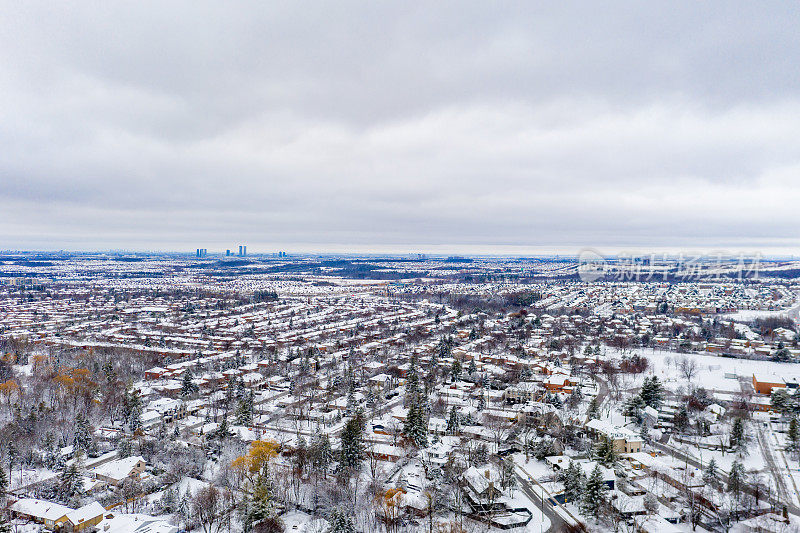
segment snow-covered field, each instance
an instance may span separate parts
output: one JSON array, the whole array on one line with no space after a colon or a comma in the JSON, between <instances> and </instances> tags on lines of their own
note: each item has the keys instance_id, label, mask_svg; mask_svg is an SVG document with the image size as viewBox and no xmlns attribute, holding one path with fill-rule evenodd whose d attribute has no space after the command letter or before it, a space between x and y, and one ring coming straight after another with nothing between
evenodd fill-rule
<instances>
[{"instance_id":1,"label":"snow-covered field","mask_svg":"<svg viewBox=\"0 0 800 533\"><path fill-rule=\"evenodd\" d=\"M800 363L784 363L765 360L757 360L739 359L700 354L685 354L648 348L632 350L650 361L650 367L644 375L657 375L667 389L674 390L686 386L686 379L681 374L679 366L683 358L695 360L698 365L696 376L692 380L694 385L702 386L709 390L737 393L741 390L738 378L752 379L754 373L762 376L773 377L780 381L784 378L800 376ZM625 387L638 386L645 376L638 376L632 381L625 381ZM607 355L613 357L622 357L622 352L607 348Z\"/></svg>"}]
</instances>

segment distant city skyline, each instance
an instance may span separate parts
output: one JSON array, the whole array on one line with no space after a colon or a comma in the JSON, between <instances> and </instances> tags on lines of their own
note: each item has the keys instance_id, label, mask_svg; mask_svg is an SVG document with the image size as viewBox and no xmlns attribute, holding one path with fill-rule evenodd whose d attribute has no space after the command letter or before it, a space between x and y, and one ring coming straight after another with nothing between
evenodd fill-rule
<instances>
[{"instance_id":1,"label":"distant city skyline","mask_svg":"<svg viewBox=\"0 0 800 533\"><path fill-rule=\"evenodd\" d=\"M795 66L800 63L800 15L795 4L774 2L505 4L498 6L477 2L374 5L346 2L316 4L245 2L234 5L209 2L69 4L3 2L0 48L0 249L81 250L235 251L246 241L251 254L276 250L345 253L577 254L585 246L607 251L741 251L788 255L800 249L800 93Z\"/></svg>"}]
</instances>

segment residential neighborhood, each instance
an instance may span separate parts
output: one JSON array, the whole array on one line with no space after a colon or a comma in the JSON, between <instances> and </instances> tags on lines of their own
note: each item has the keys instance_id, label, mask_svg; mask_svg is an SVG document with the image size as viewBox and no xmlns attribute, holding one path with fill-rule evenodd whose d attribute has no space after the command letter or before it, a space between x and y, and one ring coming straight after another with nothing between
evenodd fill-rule
<instances>
[{"instance_id":1,"label":"residential neighborhood","mask_svg":"<svg viewBox=\"0 0 800 533\"><path fill-rule=\"evenodd\" d=\"M642 282L529 281L537 273L553 273L548 261L532 262L525 278L502 260L458 270L442 259L382 263L404 281L352 279L340 259L326 274L298 275L303 269L320 270L311 259L255 259L247 269L214 261L152 257L122 264L112 256L95 258L71 257L52 266L22 259L0 283L2 358L2 477L7 517L18 531L248 531L257 526L331 532L348 523L358 531L601 530L671 531L724 530L766 520L791 528L800 520L798 397L797 283L779 278L744 281ZM457 281L481 272L505 281ZM208 275L210 271L228 271L227 279ZM108 269L100 279L94 272L103 263Z\"/></svg>"}]
</instances>

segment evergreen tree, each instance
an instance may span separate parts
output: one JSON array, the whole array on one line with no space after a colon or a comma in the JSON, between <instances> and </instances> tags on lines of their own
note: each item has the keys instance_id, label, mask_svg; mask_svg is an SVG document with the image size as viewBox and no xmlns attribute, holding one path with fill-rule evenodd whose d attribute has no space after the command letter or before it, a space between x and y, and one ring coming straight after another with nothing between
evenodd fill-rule
<instances>
[{"instance_id":1,"label":"evergreen tree","mask_svg":"<svg viewBox=\"0 0 800 533\"><path fill-rule=\"evenodd\" d=\"M253 420L254 400L254 392L251 390L247 393L239 401L236 412L236 422L238 425L247 426L251 425Z\"/></svg>"},{"instance_id":2,"label":"evergreen tree","mask_svg":"<svg viewBox=\"0 0 800 533\"><path fill-rule=\"evenodd\" d=\"M731 466L728 478L728 492L732 493L738 499L746 483L746 473L744 467L741 462L735 459Z\"/></svg>"},{"instance_id":3,"label":"evergreen tree","mask_svg":"<svg viewBox=\"0 0 800 533\"><path fill-rule=\"evenodd\" d=\"M403 431L407 438L419 447L423 447L427 445L427 417L423 406L418 399L410 407L404 425Z\"/></svg>"},{"instance_id":4,"label":"evergreen tree","mask_svg":"<svg viewBox=\"0 0 800 533\"><path fill-rule=\"evenodd\" d=\"M247 493L245 493L237 506L237 510L242 526L242 533L252 533L253 529L253 523L251 513L251 501Z\"/></svg>"},{"instance_id":5,"label":"evergreen tree","mask_svg":"<svg viewBox=\"0 0 800 533\"><path fill-rule=\"evenodd\" d=\"M120 442L117 448L117 454L119 458L126 458L132 455L132 445L129 439L124 439L120 441Z\"/></svg>"},{"instance_id":6,"label":"evergreen tree","mask_svg":"<svg viewBox=\"0 0 800 533\"><path fill-rule=\"evenodd\" d=\"M646 405L658 409L663 401L663 388L657 376L653 376L650 378L645 378L640 393L642 399Z\"/></svg>"},{"instance_id":7,"label":"evergreen tree","mask_svg":"<svg viewBox=\"0 0 800 533\"><path fill-rule=\"evenodd\" d=\"M160 505L163 512L172 514L176 510L177 506L177 497L175 491L171 488L167 488L162 494L160 501Z\"/></svg>"},{"instance_id":8,"label":"evergreen tree","mask_svg":"<svg viewBox=\"0 0 800 533\"><path fill-rule=\"evenodd\" d=\"M330 441L326 433L322 433L320 436L316 437L312 443L310 454L312 463L317 470L322 472L324 476L327 474L328 467L332 464L334 457Z\"/></svg>"},{"instance_id":9,"label":"evergreen tree","mask_svg":"<svg viewBox=\"0 0 800 533\"><path fill-rule=\"evenodd\" d=\"M419 379L416 366L417 364L417 359L415 354L412 354L409 364L409 368L407 375L405 390L405 400L406 406L410 406L411 403L416 400L419 395Z\"/></svg>"},{"instance_id":10,"label":"evergreen tree","mask_svg":"<svg viewBox=\"0 0 800 533\"><path fill-rule=\"evenodd\" d=\"M1 466L0 469L0 493L3 493L8 487L9 481L8 477L5 472L5 471Z\"/></svg>"},{"instance_id":11,"label":"evergreen tree","mask_svg":"<svg viewBox=\"0 0 800 533\"><path fill-rule=\"evenodd\" d=\"M478 404L477 409L478 411L482 411L484 410L486 406L486 401L485 392L482 388L479 392Z\"/></svg>"},{"instance_id":12,"label":"evergreen tree","mask_svg":"<svg viewBox=\"0 0 800 533\"><path fill-rule=\"evenodd\" d=\"M590 402L587 411L587 415L588 419L595 419L599 418L599 406L595 396Z\"/></svg>"},{"instance_id":13,"label":"evergreen tree","mask_svg":"<svg viewBox=\"0 0 800 533\"><path fill-rule=\"evenodd\" d=\"M126 391L123 405L124 411L124 420L131 432L135 432L141 428L141 418L142 410L141 399L137 391Z\"/></svg>"},{"instance_id":14,"label":"evergreen tree","mask_svg":"<svg viewBox=\"0 0 800 533\"><path fill-rule=\"evenodd\" d=\"M771 403L774 409L779 412L784 413L789 409L790 405L790 398L788 394L784 388L777 388L772 391L771 396Z\"/></svg>"},{"instance_id":15,"label":"evergreen tree","mask_svg":"<svg viewBox=\"0 0 800 533\"><path fill-rule=\"evenodd\" d=\"M199 390L197 385L192 381L193 377L193 373L191 367L188 367L184 373L182 380L181 391L181 395L185 397L193 394Z\"/></svg>"},{"instance_id":16,"label":"evergreen tree","mask_svg":"<svg viewBox=\"0 0 800 533\"><path fill-rule=\"evenodd\" d=\"M460 422L459 415L457 411L455 406L452 406L450 412L447 425L447 432L452 435L454 435L458 433L460 429Z\"/></svg>"},{"instance_id":17,"label":"evergreen tree","mask_svg":"<svg viewBox=\"0 0 800 533\"><path fill-rule=\"evenodd\" d=\"M221 420L216 430L215 437L218 439L224 439L231 435L228 426L227 417L227 413L222 415Z\"/></svg>"},{"instance_id":18,"label":"evergreen tree","mask_svg":"<svg viewBox=\"0 0 800 533\"><path fill-rule=\"evenodd\" d=\"M607 467L611 467L617 459L617 453L612 440L605 436L602 436L597 446L595 452L598 461Z\"/></svg>"},{"instance_id":19,"label":"evergreen tree","mask_svg":"<svg viewBox=\"0 0 800 533\"><path fill-rule=\"evenodd\" d=\"M790 449L794 450L798 450L798 441L800 441L800 431L798 428L798 423L797 418L793 416L790 422L787 435L790 445Z\"/></svg>"},{"instance_id":20,"label":"evergreen tree","mask_svg":"<svg viewBox=\"0 0 800 533\"><path fill-rule=\"evenodd\" d=\"M681 433L686 431L689 426L690 422L687 408L683 405L674 416L673 419L673 427L675 431Z\"/></svg>"},{"instance_id":21,"label":"evergreen tree","mask_svg":"<svg viewBox=\"0 0 800 533\"><path fill-rule=\"evenodd\" d=\"M746 441L744 429L744 421L740 418L736 418L732 424L729 444L731 449L738 451L742 451L746 445Z\"/></svg>"},{"instance_id":22,"label":"evergreen tree","mask_svg":"<svg viewBox=\"0 0 800 533\"><path fill-rule=\"evenodd\" d=\"M76 466L74 462L65 467L59 476L58 495L62 502L70 502L82 492L82 486L80 477Z\"/></svg>"},{"instance_id":23,"label":"evergreen tree","mask_svg":"<svg viewBox=\"0 0 800 533\"><path fill-rule=\"evenodd\" d=\"M583 489L585 481L585 477L581 468L574 461L570 461L568 468L564 471L562 479L564 486L564 490L565 498L567 503L580 502L583 495Z\"/></svg>"},{"instance_id":24,"label":"evergreen tree","mask_svg":"<svg viewBox=\"0 0 800 533\"><path fill-rule=\"evenodd\" d=\"M608 488L603 479L603 475L599 465L596 465L586 481L584 490L583 505L583 511L591 516L598 517L601 509L606 502L606 497Z\"/></svg>"},{"instance_id":25,"label":"evergreen tree","mask_svg":"<svg viewBox=\"0 0 800 533\"><path fill-rule=\"evenodd\" d=\"M345 510L334 509L331 514L330 519L330 527L327 533L356 533L356 529L350 516Z\"/></svg>"},{"instance_id":26,"label":"evergreen tree","mask_svg":"<svg viewBox=\"0 0 800 533\"><path fill-rule=\"evenodd\" d=\"M647 424L642 424L641 428L640 429L639 435L643 442L649 442L649 428Z\"/></svg>"},{"instance_id":27,"label":"evergreen tree","mask_svg":"<svg viewBox=\"0 0 800 533\"><path fill-rule=\"evenodd\" d=\"M356 387L352 386L353 382L351 380L351 386L348 389L348 393L346 399L346 403L345 414L350 417L354 412L357 407L357 403L355 397L355 388Z\"/></svg>"},{"instance_id":28,"label":"evergreen tree","mask_svg":"<svg viewBox=\"0 0 800 533\"><path fill-rule=\"evenodd\" d=\"M583 398L583 394L580 384L579 386L574 387L571 392L567 400L567 405L573 409L577 408L580 404Z\"/></svg>"},{"instance_id":29,"label":"evergreen tree","mask_svg":"<svg viewBox=\"0 0 800 533\"><path fill-rule=\"evenodd\" d=\"M474 358L472 358L468 366L468 373L471 375L476 374L477 370L476 364Z\"/></svg>"},{"instance_id":30,"label":"evergreen tree","mask_svg":"<svg viewBox=\"0 0 800 533\"><path fill-rule=\"evenodd\" d=\"M625 404L623 411L623 415L634 420L638 423L641 423L643 419L643 410L647 406L641 396L635 395L630 398Z\"/></svg>"},{"instance_id":31,"label":"evergreen tree","mask_svg":"<svg viewBox=\"0 0 800 533\"><path fill-rule=\"evenodd\" d=\"M455 358L452 364L451 371L451 375L452 381L457 381L459 378L462 371L462 365L459 359Z\"/></svg>"},{"instance_id":32,"label":"evergreen tree","mask_svg":"<svg viewBox=\"0 0 800 533\"><path fill-rule=\"evenodd\" d=\"M82 413L78 413L75 419L75 426L73 442L74 449L77 450L88 451L92 443L92 431L87 419Z\"/></svg>"},{"instance_id":33,"label":"evergreen tree","mask_svg":"<svg viewBox=\"0 0 800 533\"><path fill-rule=\"evenodd\" d=\"M419 387L419 382L416 369L416 356L412 354L406 387L406 404L408 407L408 412L404 423L403 432L406 437L420 447L427 446L427 415L424 403L424 399Z\"/></svg>"},{"instance_id":34,"label":"evergreen tree","mask_svg":"<svg viewBox=\"0 0 800 533\"><path fill-rule=\"evenodd\" d=\"M709 487L714 487L718 484L719 480L719 474L716 461L713 457L706 467L706 469L703 475L703 480Z\"/></svg>"},{"instance_id":35,"label":"evergreen tree","mask_svg":"<svg viewBox=\"0 0 800 533\"><path fill-rule=\"evenodd\" d=\"M551 398L549 403L555 407L557 409L561 410L563 407L563 403L559 395L557 394L553 394Z\"/></svg>"},{"instance_id":36,"label":"evergreen tree","mask_svg":"<svg viewBox=\"0 0 800 533\"><path fill-rule=\"evenodd\" d=\"M249 520L253 525L265 520L275 516L275 508L273 500L271 487L265 475L259 474L252 491L252 497L249 503L248 510Z\"/></svg>"},{"instance_id":37,"label":"evergreen tree","mask_svg":"<svg viewBox=\"0 0 800 533\"><path fill-rule=\"evenodd\" d=\"M363 443L363 436L364 422L359 411L354 417L348 420L341 434L340 465L345 468L359 469L364 456Z\"/></svg>"}]
</instances>

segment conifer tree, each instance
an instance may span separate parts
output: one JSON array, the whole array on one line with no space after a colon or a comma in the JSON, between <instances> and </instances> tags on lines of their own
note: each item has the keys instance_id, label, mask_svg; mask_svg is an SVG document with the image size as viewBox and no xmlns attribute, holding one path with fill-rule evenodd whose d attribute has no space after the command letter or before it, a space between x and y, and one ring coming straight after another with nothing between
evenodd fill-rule
<instances>
[{"instance_id":1,"label":"conifer tree","mask_svg":"<svg viewBox=\"0 0 800 533\"><path fill-rule=\"evenodd\" d=\"M581 468L574 461L570 461L568 468L564 472L563 476L564 492L567 503L580 502L583 495L583 489L585 481L585 477Z\"/></svg>"},{"instance_id":2,"label":"conifer tree","mask_svg":"<svg viewBox=\"0 0 800 533\"><path fill-rule=\"evenodd\" d=\"M663 388L657 376L653 376L649 378L645 378L640 393L641 398L647 406L657 409L659 408L663 400Z\"/></svg>"},{"instance_id":3,"label":"conifer tree","mask_svg":"<svg viewBox=\"0 0 800 533\"><path fill-rule=\"evenodd\" d=\"M76 450L88 451L92 442L92 432L87 419L82 413L78 413L75 419L75 425L73 445Z\"/></svg>"},{"instance_id":4,"label":"conifer tree","mask_svg":"<svg viewBox=\"0 0 800 533\"><path fill-rule=\"evenodd\" d=\"M65 467L59 476L58 494L60 499L65 502L71 502L74 497L80 495L82 486L79 474L76 466L74 462Z\"/></svg>"},{"instance_id":5,"label":"conifer tree","mask_svg":"<svg viewBox=\"0 0 800 533\"><path fill-rule=\"evenodd\" d=\"M591 400L587 409L587 417L590 419L595 419L599 418L599 406L596 397Z\"/></svg>"},{"instance_id":6,"label":"conifer tree","mask_svg":"<svg viewBox=\"0 0 800 533\"><path fill-rule=\"evenodd\" d=\"M728 478L728 491L733 494L738 501L741 492L746 483L746 473L744 467L741 462L735 459L731 466Z\"/></svg>"},{"instance_id":7,"label":"conifer tree","mask_svg":"<svg viewBox=\"0 0 800 533\"><path fill-rule=\"evenodd\" d=\"M798 450L798 441L800 441L800 430L798 429L798 425L797 418L793 416L789 424L787 435L790 445L790 449L794 450Z\"/></svg>"},{"instance_id":8,"label":"conifer tree","mask_svg":"<svg viewBox=\"0 0 800 533\"><path fill-rule=\"evenodd\" d=\"M243 396L239 401L236 413L236 422L238 425L247 426L251 424L253 420L254 400L254 392L251 390Z\"/></svg>"},{"instance_id":9,"label":"conifer tree","mask_svg":"<svg viewBox=\"0 0 800 533\"><path fill-rule=\"evenodd\" d=\"M252 491L252 497L249 503L248 513L250 522L254 524L275 516L275 507L273 501L271 487L265 475L259 474Z\"/></svg>"},{"instance_id":10,"label":"conifer tree","mask_svg":"<svg viewBox=\"0 0 800 533\"><path fill-rule=\"evenodd\" d=\"M404 424L403 431L404 435L416 445L422 447L427 445L427 413L425 407L423 395L419 389L419 382L416 367L416 356L412 355L410 365L406 387L406 403L408 407L408 412Z\"/></svg>"},{"instance_id":11,"label":"conifer tree","mask_svg":"<svg viewBox=\"0 0 800 533\"><path fill-rule=\"evenodd\" d=\"M136 390L130 392L126 391L124 402L124 419L131 432L136 432L141 426L141 417L142 411L141 398Z\"/></svg>"},{"instance_id":12,"label":"conifer tree","mask_svg":"<svg viewBox=\"0 0 800 533\"><path fill-rule=\"evenodd\" d=\"M596 465L586 481L585 485L583 503L583 511L591 516L598 517L602 508L606 501L606 496L608 488L604 482L602 472L599 465Z\"/></svg>"},{"instance_id":13,"label":"conifer tree","mask_svg":"<svg viewBox=\"0 0 800 533\"><path fill-rule=\"evenodd\" d=\"M364 455L363 444L363 436L364 422L360 410L356 415L347 421L341 435L340 464L343 468L350 468L355 469L359 468Z\"/></svg>"},{"instance_id":14,"label":"conifer tree","mask_svg":"<svg viewBox=\"0 0 800 533\"><path fill-rule=\"evenodd\" d=\"M174 512L177 506L177 497L175 491L171 488L167 488L162 494L160 501L160 505L162 510L166 513L170 513Z\"/></svg>"},{"instance_id":15,"label":"conifer tree","mask_svg":"<svg viewBox=\"0 0 800 533\"><path fill-rule=\"evenodd\" d=\"M607 467L611 467L617 459L617 453L612 440L605 436L602 436L595 451L598 461Z\"/></svg>"},{"instance_id":16,"label":"conifer tree","mask_svg":"<svg viewBox=\"0 0 800 533\"><path fill-rule=\"evenodd\" d=\"M223 414L220 422L216 430L216 438L221 439L227 438L230 434L228 427L227 417L227 413Z\"/></svg>"},{"instance_id":17,"label":"conifer tree","mask_svg":"<svg viewBox=\"0 0 800 533\"><path fill-rule=\"evenodd\" d=\"M647 406L641 396L635 395L630 398L626 403L623 410L623 415L634 420L638 423L641 423L643 419L643 410Z\"/></svg>"},{"instance_id":18,"label":"conifer tree","mask_svg":"<svg viewBox=\"0 0 800 533\"><path fill-rule=\"evenodd\" d=\"M312 443L310 454L312 463L314 467L323 473L324 478L327 474L328 467L332 464L334 457L330 441L326 433L322 433L320 436L316 437Z\"/></svg>"},{"instance_id":19,"label":"conifer tree","mask_svg":"<svg viewBox=\"0 0 800 533\"><path fill-rule=\"evenodd\" d=\"M455 406L452 406L450 412L447 425L447 432L452 435L457 434L460 429L460 423L458 411L457 411Z\"/></svg>"},{"instance_id":20,"label":"conifer tree","mask_svg":"<svg viewBox=\"0 0 800 533\"><path fill-rule=\"evenodd\" d=\"M704 473L703 474L703 481L711 487L715 487L719 481L719 474L716 461L713 457L707 465Z\"/></svg>"},{"instance_id":21,"label":"conifer tree","mask_svg":"<svg viewBox=\"0 0 800 533\"><path fill-rule=\"evenodd\" d=\"M330 528L328 529L328 533L356 533L356 530L352 520L347 512L339 509L334 509L331 514L330 521Z\"/></svg>"},{"instance_id":22,"label":"conifer tree","mask_svg":"<svg viewBox=\"0 0 800 533\"><path fill-rule=\"evenodd\" d=\"M460 377L462 370L462 365L459 359L455 358L452 364L451 371L451 377L453 382L457 381Z\"/></svg>"},{"instance_id":23,"label":"conifer tree","mask_svg":"<svg viewBox=\"0 0 800 533\"><path fill-rule=\"evenodd\" d=\"M732 424L729 442L730 447L736 451L742 451L746 445L746 441L744 429L744 421L740 418L736 418Z\"/></svg>"},{"instance_id":24,"label":"conifer tree","mask_svg":"<svg viewBox=\"0 0 800 533\"><path fill-rule=\"evenodd\" d=\"M486 400L485 391L481 388L479 391L478 405L477 408L478 411L482 411L485 409L486 405Z\"/></svg>"},{"instance_id":25,"label":"conifer tree","mask_svg":"<svg viewBox=\"0 0 800 533\"><path fill-rule=\"evenodd\" d=\"M182 380L181 391L181 395L185 397L197 392L198 388L196 384L192 381L193 375L191 368L189 366L184 373Z\"/></svg>"}]
</instances>

